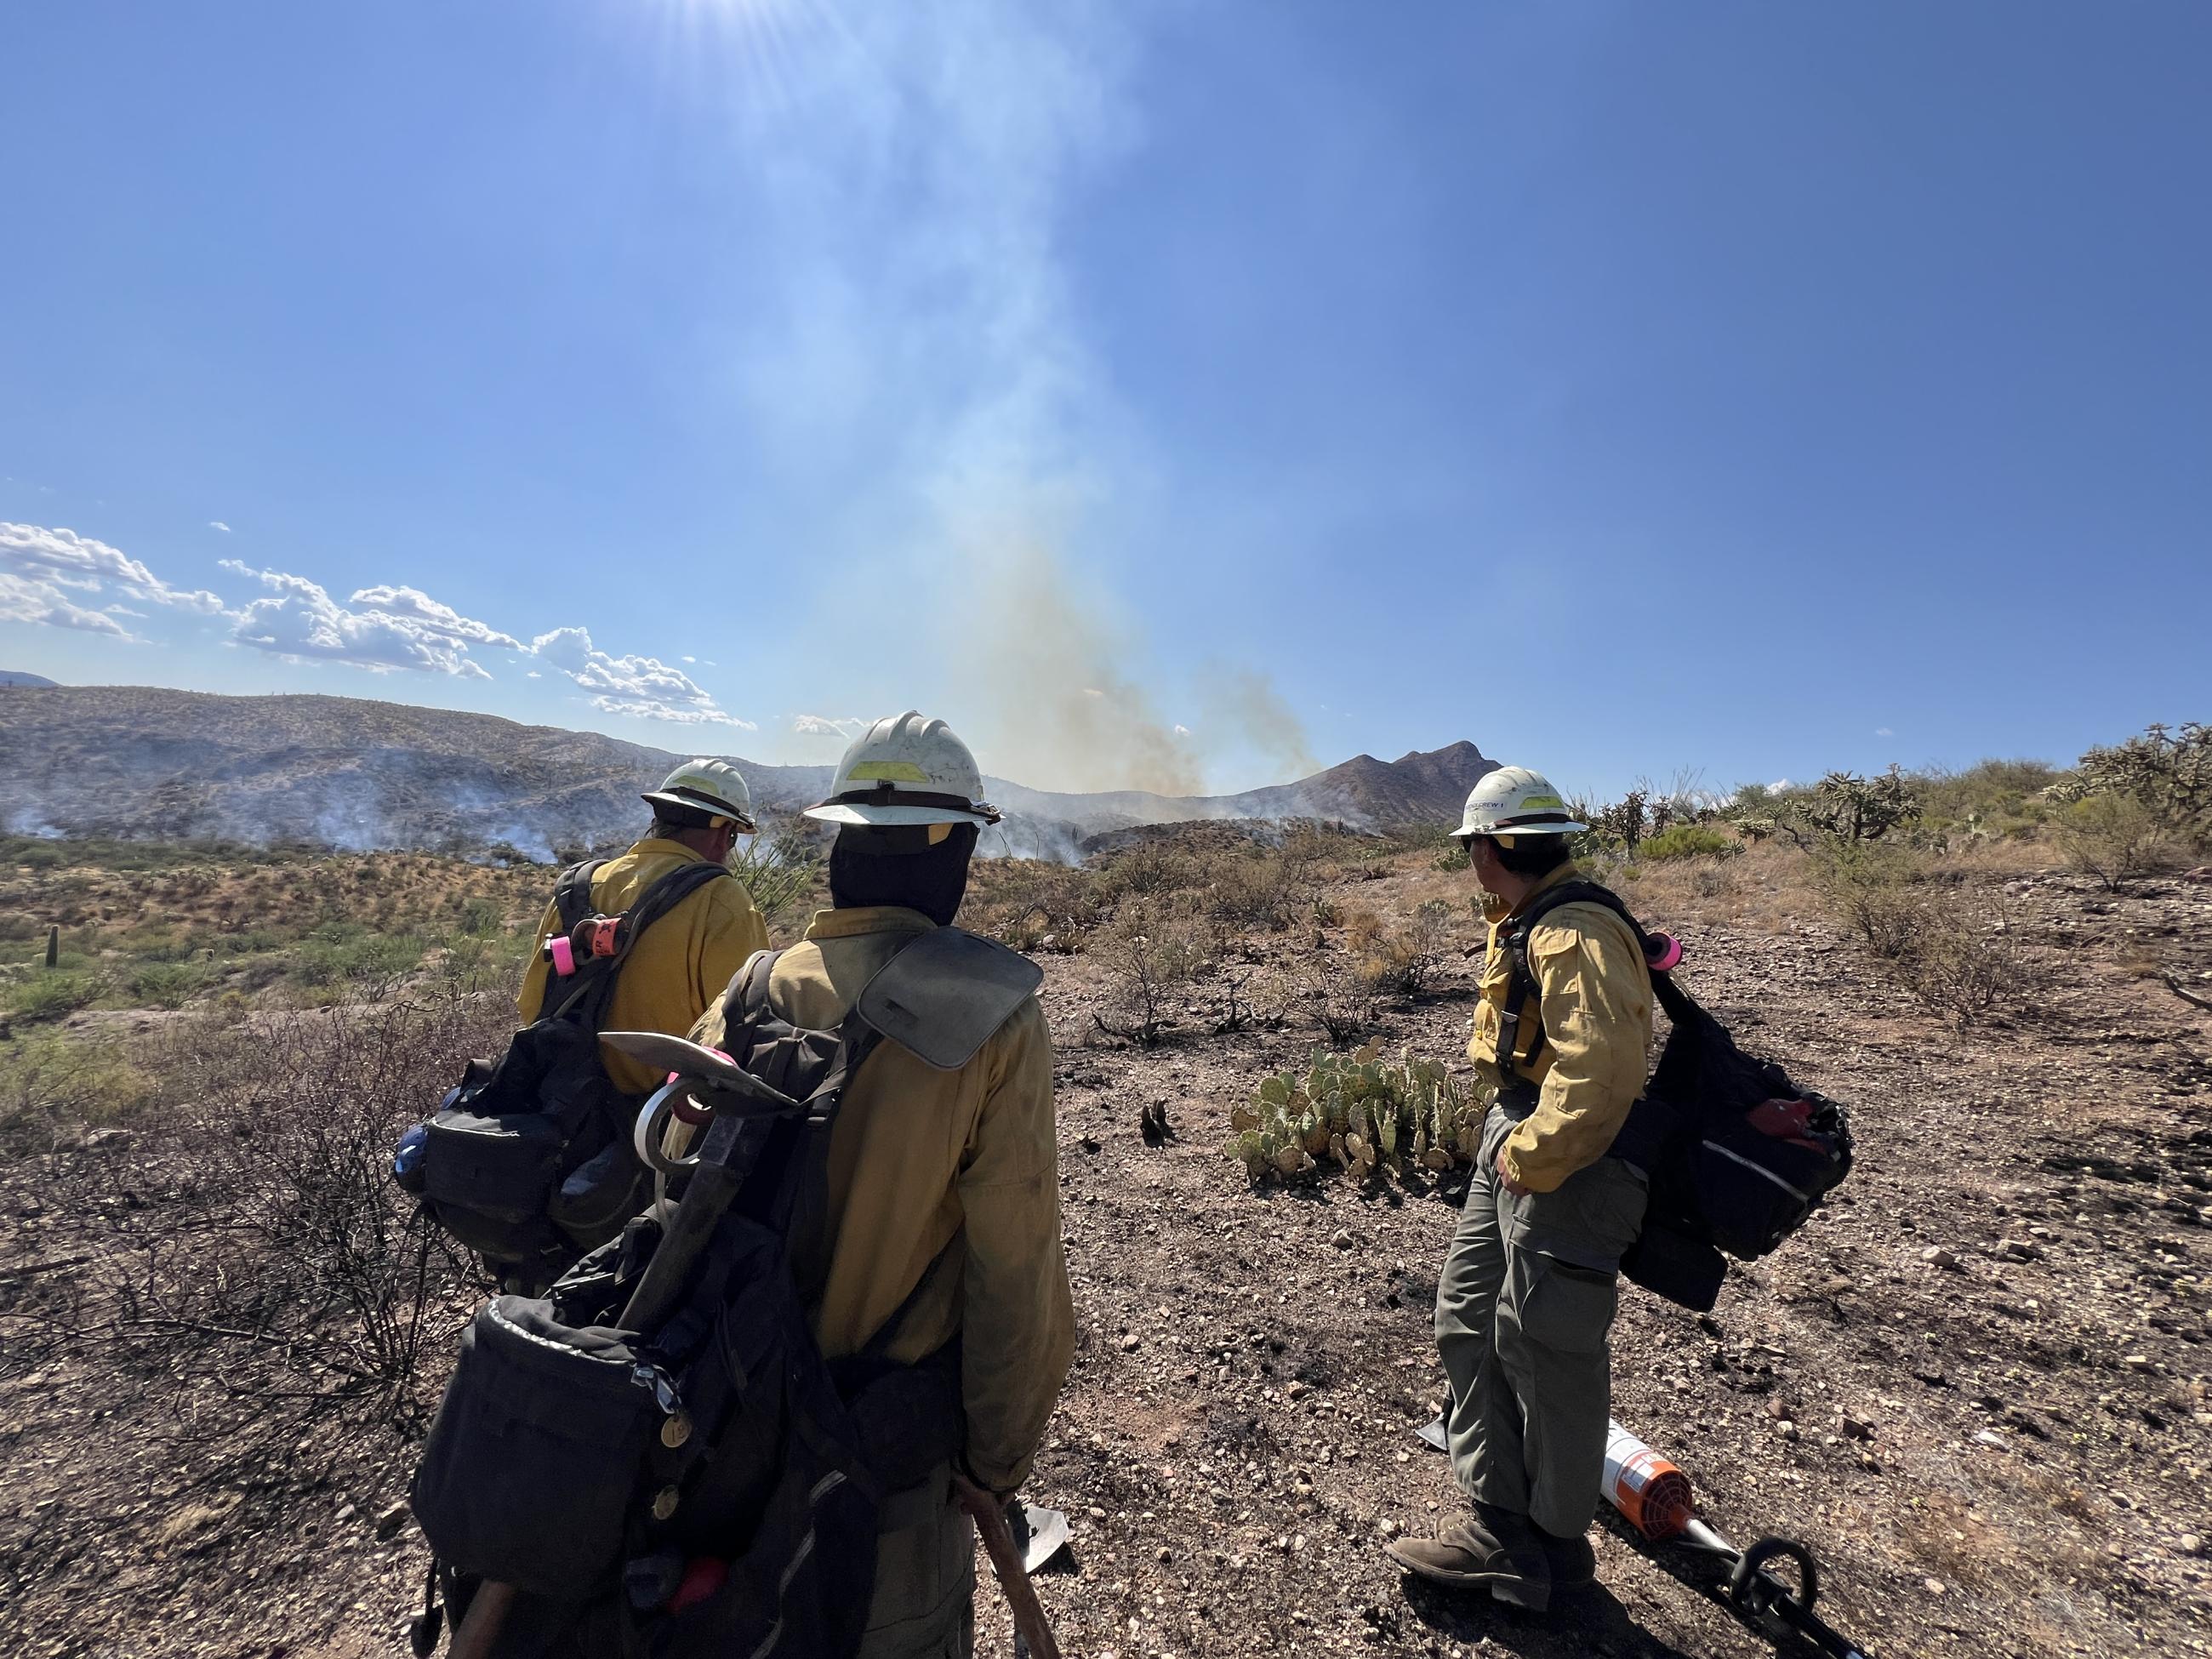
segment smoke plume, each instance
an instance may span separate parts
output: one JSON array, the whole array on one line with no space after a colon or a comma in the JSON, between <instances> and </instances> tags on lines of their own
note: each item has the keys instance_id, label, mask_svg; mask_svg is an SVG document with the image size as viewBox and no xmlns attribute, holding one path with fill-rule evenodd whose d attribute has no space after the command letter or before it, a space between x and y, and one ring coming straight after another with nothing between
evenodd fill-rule
<instances>
[{"instance_id":1,"label":"smoke plume","mask_svg":"<svg viewBox=\"0 0 2212 1659\"><path fill-rule=\"evenodd\" d=\"M1038 788L1205 793L1212 768L1234 757L1243 776L1255 755L1289 776L1312 769L1310 749L1283 698L1251 667L1169 678L1109 587L1116 503L1141 491L1148 448L1090 337L1060 243L1091 181L1143 138L1135 72L1159 9L1146 0L943 0L942 3L849 8L835 29L792 36L784 99L746 100L747 163L779 278L738 375L788 471L820 471L823 495L863 495L884 538L824 611L825 635L845 638L857 605L887 605L865 638L868 671L890 698L947 718L991 771ZM817 707L843 706L853 692L828 673L802 692ZM838 475L837 457L866 457L865 475ZM850 678L854 653L825 659Z\"/></svg>"},{"instance_id":2,"label":"smoke plume","mask_svg":"<svg viewBox=\"0 0 2212 1659\"><path fill-rule=\"evenodd\" d=\"M971 633L960 703L981 716L974 734L994 772L1041 789L1133 788L1176 795L1204 793L1205 774L1194 746L1162 720L1148 692L1119 667L1132 658L1131 646L1095 596L1083 596L1057 557L1036 541L1012 537L972 555L982 603L981 625Z\"/></svg>"}]
</instances>

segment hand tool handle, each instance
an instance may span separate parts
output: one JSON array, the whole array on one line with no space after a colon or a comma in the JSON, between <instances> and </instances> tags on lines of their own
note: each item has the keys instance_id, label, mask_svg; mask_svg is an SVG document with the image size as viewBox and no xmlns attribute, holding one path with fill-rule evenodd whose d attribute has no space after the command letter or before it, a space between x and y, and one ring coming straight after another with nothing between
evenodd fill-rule
<instances>
[{"instance_id":1,"label":"hand tool handle","mask_svg":"<svg viewBox=\"0 0 2212 1659\"><path fill-rule=\"evenodd\" d=\"M1013 1614L1017 1630L1035 1659L1061 1659L1060 1649L1014 1545L1003 1510L996 1498L956 1472L952 1479L957 1497L975 1521L982 1543Z\"/></svg>"},{"instance_id":2,"label":"hand tool handle","mask_svg":"<svg viewBox=\"0 0 2212 1659\"><path fill-rule=\"evenodd\" d=\"M623 1329L640 1333L655 1332L674 1310L690 1275L723 1217L727 1213L742 1183L735 1174L718 1163L702 1160L693 1171L690 1182L620 1318Z\"/></svg>"},{"instance_id":3,"label":"hand tool handle","mask_svg":"<svg viewBox=\"0 0 2212 1659\"><path fill-rule=\"evenodd\" d=\"M447 1659L489 1659L519 1591L514 1584L486 1581L478 1587L463 1619L454 1629Z\"/></svg>"}]
</instances>

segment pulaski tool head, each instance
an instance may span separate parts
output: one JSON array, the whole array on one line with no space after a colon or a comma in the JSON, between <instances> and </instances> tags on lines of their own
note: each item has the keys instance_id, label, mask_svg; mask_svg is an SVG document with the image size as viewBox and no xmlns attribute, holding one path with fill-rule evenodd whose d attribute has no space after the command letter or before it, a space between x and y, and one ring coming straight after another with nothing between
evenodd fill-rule
<instances>
[{"instance_id":1,"label":"pulaski tool head","mask_svg":"<svg viewBox=\"0 0 2212 1659\"><path fill-rule=\"evenodd\" d=\"M704 1084L709 1091L741 1096L777 1110L796 1110L800 1104L748 1073L724 1054L668 1033L642 1031L611 1031L601 1033L599 1041L624 1055L689 1082Z\"/></svg>"}]
</instances>

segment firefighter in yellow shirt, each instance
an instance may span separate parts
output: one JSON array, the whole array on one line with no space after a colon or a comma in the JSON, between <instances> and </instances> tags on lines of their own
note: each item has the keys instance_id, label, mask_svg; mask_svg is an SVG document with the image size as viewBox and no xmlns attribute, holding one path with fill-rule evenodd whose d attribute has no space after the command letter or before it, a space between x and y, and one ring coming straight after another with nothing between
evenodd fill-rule
<instances>
[{"instance_id":1,"label":"firefighter in yellow shirt","mask_svg":"<svg viewBox=\"0 0 2212 1659\"><path fill-rule=\"evenodd\" d=\"M1543 893L1574 878L1566 837L1583 829L1542 775L1513 766L1487 774L1471 792L1458 834L1482 888L1490 937L1468 1053L1480 1074L1498 1087L1468 1197L1439 1279L1435 1328L1449 1389L1445 1429L1455 1474L1473 1509L1430 1539L1399 1540L1389 1552L1412 1572L1541 1613L1555 1591L1590 1583L1595 1557L1585 1535L1598 1499L1609 1412L1609 1330L1614 1315L1620 1261L1642 1227L1648 1185L1643 1170L1607 1153L1644 1084L1654 994L1641 940L1622 916L1595 900L1562 902L1527 929L1527 980L1522 982L1510 945L1518 920Z\"/></svg>"},{"instance_id":2,"label":"firefighter in yellow shirt","mask_svg":"<svg viewBox=\"0 0 2212 1659\"><path fill-rule=\"evenodd\" d=\"M623 963L603 1024L605 1029L685 1034L750 956L769 945L765 925L742 882L718 878L687 895L641 934ZM755 831L748 787L736 768L719 759L695 759L675 769L658 789L642 796L655 813L649 835L599 867L592 877L591 908L603 915L620 915L662 878L685 864L726 862L738 836ZM648 1093L663 1081L660 1074L611 1049L604 1052L609 1074L618 1091L631 1094ZM516 1000L525 1025L550 1011L545 1007L550 967L542 953L533 956ZM562 930L558 908L549 904L538 936L543 938Z\"/></svg>"},{"instance_id":3,"label":"firefighter in yellow shirt","mask_svg":"<svg viewBox=\"0 0 2212 1659\"><path fill-rule=\"evenodd\" d=\"M954 1496L954 1470L1003 1499L1024 1480L1073 1357L1074 1324L1060 1218L1050 1038L1030 965L1001 947L995 955L1022 970L1012 988L948 976L914 988L909 1034L877 1044L846 1087L829 1141L823 1263L799 1263L823 1288L814 1324L823 1354L835 1364L889 1335L883 1356L902 1365L951 1362L957 1370L944 1438L961 1449L918 1485L884 1497L872 1594L858 1659L944 1659L973 1651L973 1528ZM877 722L847 750L826 799L807 815L838 827L829 867L832 908L817 913L802 941L776 956L767 976L772 1015L813 1031L838 1028L864 990L902 950L954 921L980 827L996 821L971 751L944 723L911 712ZM718 999L692 1033L706 1047L724 1047L730 1000ZM947 1065L945 1049L969 1055Z\"/></svg>"}]
</instances>

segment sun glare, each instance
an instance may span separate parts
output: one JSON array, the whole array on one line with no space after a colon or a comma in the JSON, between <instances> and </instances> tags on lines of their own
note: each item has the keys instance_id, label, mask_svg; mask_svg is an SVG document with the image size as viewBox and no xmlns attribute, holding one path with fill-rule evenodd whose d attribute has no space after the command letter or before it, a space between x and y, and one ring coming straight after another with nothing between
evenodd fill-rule
<instances>
[{"instance_id":1,"label":"sun glare","mask_svg":"<svg viewBox=\"0 0 2212 1659\"><path fill-rule=\"evenodd\" d=\"M696 90L714 92L757 111L784 105L796 93L802 58L829 38L842 38L848 33L830 0L629 0L629 10L655 15L659 26L662 70L666 79L688 82Z\"/></svg>"}]
</instances>

